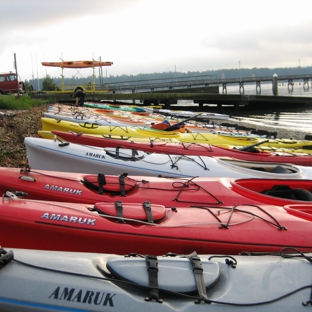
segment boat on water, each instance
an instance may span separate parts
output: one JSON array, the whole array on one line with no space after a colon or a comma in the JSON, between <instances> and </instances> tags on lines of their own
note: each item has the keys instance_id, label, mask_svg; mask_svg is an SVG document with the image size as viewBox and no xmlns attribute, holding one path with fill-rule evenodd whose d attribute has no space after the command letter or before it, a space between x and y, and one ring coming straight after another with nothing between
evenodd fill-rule
<instances>
[{"instance_id":1,"label":"boat on water","mask_svg":"<svg viewBox=\"0 0 312 312\"><path fill-rule=\"evenodd\" d=\"M114 63L112 62L88 60L83 60L81 61L70 61L50 62L42 62L40 63L44 66L52 67L69 68L89 68L93 67L110 66Z\"/></svg>"},{"instance_id":2,"label":"boat on water","mask_svg":"<svg viewBox=\"0 0 312 312\"><path fill-rule=\"evenodd\" d=\"M173 142L164 142L151 140L148 142L137 142L130 140L115 139L98 136L90 135L82 133L68 132L52 130L51 132L58 137L68 142L85 145L89 145L102 148L108 148L106 147L133 149L151 153L158 153L184 155L193 155L215 157L231 157L231 158L251 161L270 162L275 162L290 163L305 166L312 166L312 155L305 153L298 153L283 151L276 152L270 151L262 151L256 148L263 143L239 148L226 148L205 144ZM267 140L265 138L263 142L264 144Z\"/></svg>"},{"instance_id":3,"label":"boat on water","mask_svg":"<svg viewBox=\"0 0 312 312\"><path fill-rule=\"evenodd\" d=\"M105 252L121 254L130 253L134 251L145 254L155 253L162 254L170 251L176 253L189 253L195 250L199 253L231 253L236 254L243 251L256 252L276 252L285 247L292 246L301 250L312 251L311 231L312 221L312 203L306 203L299 208L305 211L305 217L291 212L292 205L287 205L287 211L284 207L263 204L259 205L249 204L218 207L211 206L185 207L175 207L169 208L146 201L142 203L124 203L119 200L112 202L101 202L93 204L88 204L30 200L8 195L0 203L0 236L2 245L18 248L69 251L92 252Z\"/></svg>"},{"instance_id":4,"label":"boat on water","mask_svg":"<svg viewBox=\"0 0 312 312\"><path fill-rule=\"evenodd\" d=\"M202 156L194 156L148 153L132 149L114 148L101 148L55 140L49 140L41 138L27 137L23 140L27 151L27 156L30 167L34 169L76 172L94 173L105 172L105 174L122 174L126 172L131 175L148 176L177 177L218 177L241 178L253 177L291 179L309 179L312 175L312 167L281 163L256 162L246 161L228 158L222 158Z\"/></svg>"},{"instance_id":5,"label":"boat on water","mask_svg":"<svg viewBox=\"0 0 312 312\"><path fill-rule=\"evenodd\" d=\"M283 206L291 204L302 204L308 202L312 203L312 180L294 179L296 180L266 179L197 178L199 177L170 179L161 177L130 176L125 173L120 175L108 175L103 173L91 174L38 170L27 168L14 168L0 167L0 195L8 196L12 194L21 198L54 201L59 201L92 204L99 202L114 202L118 200L127 203L148 201L154 204L159 204L168 207L185 207L210 205L217 207L248 204L257 204L262 203Z\"/></svg>"},{"instance_id":6,"label":"boat on water","mask_svg":"<svg viewBox=\"0 0 312 312\"><path fill-rule=\"evenodd\" d=\"M83 122L79 123L42 117L41 120L42 126L42 130L47 131L57 130L67 132L67 131L90 134L94 135L115 136L129 138L134 141L138 138L158 138L177 139L178 141L192 143L203 143L220 146L245 146L258 143L263 141L263 138L259 137L247 136L232 133L226 134L219 134L203 132L189 133L182 133L174 131L166 131L136 127L110 126L101 126L95 123L91 123ZM312 141L306 140L278 139L270 139L262 145L266 147L282 148L299 149L312 150Z\"/></svg>"},{"instance_id":7,"label":"boat on water","mask_svg":"<svg viewBox=\"0 0 312 312\"><path fill-rule=\"evenodd\" d=\"M0 248L1 269L0 274L0 311L10 312L43 311L137 311L170 312L243 311L305 311L309 309L311 288L311 254L302 252L292 248L281 250L278 254L220 255L215 253L209 254L199 254L195 251L178 255L173 254L159 255L155 254L139 255L134 251L131 255L119 255L108 253L88 253L34 250L13 248Z\"/></svg>"}]
</instances>

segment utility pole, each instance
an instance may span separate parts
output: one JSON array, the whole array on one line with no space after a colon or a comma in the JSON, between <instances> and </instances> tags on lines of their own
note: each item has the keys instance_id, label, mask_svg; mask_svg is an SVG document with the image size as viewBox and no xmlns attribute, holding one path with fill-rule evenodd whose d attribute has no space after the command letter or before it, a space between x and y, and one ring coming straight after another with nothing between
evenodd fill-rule
<instances>
[{"instance_id":1,"label":"utility pole","mask_svg":"<svg viewBox=\"0 0 312 312\"><path fill-rule=\"evenodd\" d=\"M18 77L17 64L16 57L16 53L14 53L14 64L16 75L17 91L17 98L19 98L19 81Z\"/></svg>"}]
</instances>

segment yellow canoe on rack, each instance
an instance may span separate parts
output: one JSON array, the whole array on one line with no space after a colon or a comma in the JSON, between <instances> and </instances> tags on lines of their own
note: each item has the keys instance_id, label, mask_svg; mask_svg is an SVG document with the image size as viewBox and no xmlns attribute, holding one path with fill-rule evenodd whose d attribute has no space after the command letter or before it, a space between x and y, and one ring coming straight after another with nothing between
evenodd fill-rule
<instances>
[{"instance_id":1,"label":"yellow canoe on rack","mask_svg":"<svg viewBox=\"0 0 312 312\"><path fill-rule=\"evenodd\" d=\"M203 143L220 146L227 147L230 145L239 146L248 146L253 144L257 144L261 142L261 146L276 148L280 149L285 148L297 149L312 150L312 141L304 140L280 139L269 139L264 142L264 138L246 135L228 134L230 135L200 132L194 133L183 133L150 129L146 128L121 126L101 126L95 123L79 123L62 120L58 120L51 118L45 118L41 118L43 131L50 131L55 130L69 132L84 133L94 135L100 135L108 137L117 137L126 138L134 141L138 138L143 139L141 138L153 139L158 138L175 139L182 142L195 143Z\"/></svg>"}]
</instances>

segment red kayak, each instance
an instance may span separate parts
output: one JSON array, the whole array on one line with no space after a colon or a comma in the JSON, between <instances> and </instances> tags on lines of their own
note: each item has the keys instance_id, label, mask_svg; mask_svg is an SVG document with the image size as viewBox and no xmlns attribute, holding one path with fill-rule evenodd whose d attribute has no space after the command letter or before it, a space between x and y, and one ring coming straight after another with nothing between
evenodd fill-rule
<instances>
[{"instance_id":1,"label":"red kayak","mask_svg":"<svg viewBox=\"0 0 312 312\"><path fill-rule=\"evenodd\" d=\"M282 206L300 201L312 202L312 180L307 180L301 179L296 180L270 179L237 179L231 181L232 190L237 193L251 200L255 200L262 203L277 205Z\"/></svg>"},{"instance_id":2,"label":"red kayak","mask_svg":"<svg viewBox=\"0 0 312 312\"><path fill-rule=\"evenodd\" d=\"M146 152L155 153L204 156L227 157L243 160L252 161L269 162L290 163L305 166L312 166L312 155L305 153L295 153L283 151L278 152L255 150L255 146L260 144L255 144L238 149L220 147L207 144L183 143L156 142L152 140L149 142L136 142L128 140L115 139L79 133L67 132L52 130L51 132L60 138L69 142L78 144L95 146L98 147L116 147L130 149L141 150Z\"/></svg>"},{"instance_id":3,"label":"red kayak","mask_svg":"<svg viewBox=\"0 0 312 312\"><path fill-rule=\"evenodd\" d=\"M159 204L169 207L175 206L186 207L197 205L207 205L205 204L220 206L236 204L246 204L246 198L231 190L230 183L231 179L207 178L184 178L172 179L153 177L127 176L127 174L118 176L111 175L74 173L51 171L13 168L0 167L0 193L3 194L6 190L28 199L85 203L92 204L96 202L113 202L117 200L121 200L128 203L135 202L142 202L147 200L155 204ZM258 203L252 200L247 203Z\"/></svg>"},{"instance_id":4,"label":"red kayak","mask_svg":"<svg viewBox=\"0 0 312 312\"><path fill-rule=\"evenodd\" d=\"M267 205L235 205L226 207L174 208L166 208L161 205L155 205L148 202L138 203L125 203L119 200L112 203L97 203L93 205L73 203L52 202L5 198L0 202L0 233L2 245L19 248L89 252L113 253L122 254L134 252L142 254L161 254L169 252L186 254L195 250L199 253L225 253L236 254L243 251L258 252L278 252L282 249L289 246L305 251L312 251L311 229L312 221L290 213L292 206L282 207ZM306 214L311 216L312 206L308 204L301 208Z\"/></svg>"},{"instance_id":5,"label":"red kayak","mask_svg":"<svg viewBox=\"0 0 312 312\"><path fill-rule=\"evenodd\" d=\"M130 177L125 174L119 176L99 174L90 174L24 169L0 167L0 193L10 197L16 195L22 198L55 201L71 202L91 204L98 202L112 202L120 200L126 203L149 201L154 204L159 204L168 207L178 206L183 207L211 205L216 207L246 204L257 204L262 203L283 206L289 204L298 204L306 202L312 202L312 180L295 179L291 180L271 179L259 179L255 178L245 179L219 178L183 178L171 179L155 177L146 177L134 176Z\"/></svg>"}]
</instances>

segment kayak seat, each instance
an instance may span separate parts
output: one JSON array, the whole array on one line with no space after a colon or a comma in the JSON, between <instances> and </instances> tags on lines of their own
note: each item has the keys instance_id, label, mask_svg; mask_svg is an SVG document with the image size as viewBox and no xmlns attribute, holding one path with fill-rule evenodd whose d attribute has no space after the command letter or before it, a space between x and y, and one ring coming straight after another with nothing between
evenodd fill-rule
<instances>
[{"instance_id":1,"label":"kayak seat","mask_svg":"<svg viewBox=\"0 0 312 312\"><path fill-rule=\"evenodd\" d=\"M312 135L306 134L304 138L304 140L310 140L311 142L312 138Z\"/></svg>"},{"instance_id":2,"label":"kayak seat","mask_svg":"<svg viewBox=\"0 0 312 312\"><path fill-rule=\"evenodd\" d=\"M272 171L272 173L286 174L291 173L291 171L279 165L277 165Z\"/></svg>"},{"instance_id":3,"label":"kayak seat","mask_svg":"<svg viewBox=\"0 0 312 312\"><path fill-rule=\"evenodd\" d=\"M307 190L302 188L298 188L292 189L287 185L276 185L270 190L266 190L262 192L263 194L276 197L288 199L297 200L308 201L312 201L312 193Z\"/></svg>"},{"instance_id":4,"label":"kayak seat","mask_svg":"<svg viewBox=\"0 0 312 312\"><path fill-rule=\"evenodd\" d=\"M300 148L304 149L308 149L311 150L312 149L312 145L304 145Z\"/></svg>"},{"instance_id":5,"label":"kayak seat","mask_svg":"<svg viewBox=\"0 0 312 312\"><path fill-rule=\"evenodd\" d=\"M266 136L268 138L276 138L277 136L277 132L270 132L266 130L251 130L251 133L254 134L262 136Z\"/></svg>"},{"instance_id":6,"label":"kayak seat","mask_svg":"<svg viewBox=\"0 0 312 312\"><path fill-rule=\"evenodd\" d=\"M295 195L296 196L298 200L308 201L312 201L312 193L305 189L299 188L297 188L293 190Z\"/></svg>"},{"instance_id":7,"label":"kayak seat","mask_svg":"<svg viewBox=\"0 0 312 312\"><path fill-rule=\"evenodd\" d=\"M128 149L120 148L120 146L115 147L117 148L105 148L105 150L106 154L116 159L119 159L127 161L137 161L142 159L145 155L146 154L142 151L137 151L136 149L132 148L133 149Z\"/></svg>"},{"instance_id":8,"label":"kayak seat","mask_svg":"<svg viewBox=\"0 0 312 312\"><path fill-rule=\"evenodd\" d=\"M244 149L245 152L256 153L260 153L260 151L254 147L253 146L247 149Z\"/></svg>"},{"instance_id":9,"label":"kayak seat","mask_svg":"<svg viewBox=\"0 0 312 312\"><path fill-rule=\"evenodd\" d=\"M223 127L226 127L227 129L230 128L235 128L235 130L238 125L237 124L223 123L219 124Z\"/></svg>"},{"instance_id":10,"label":"kayak seat","mask_svg":"<svg viewBox=\"0 0 312 312\"><path fill-rule=\"evenodd\" d=\"M266 171L265 168L261 167L251 167L250 169L254 170L261 171L265 172Z\"/></svg>"},{"instance_id":11,"label":"kayak seat","mask_svg":"<svg viewBox=\"0 0 312 312\"><path fill-rule=\"evenodd\" d=\"M81 182L88 188L96 191L100 194L109 193L113 195L121 195L125 196L125 194L135 188L136 184L135 180L128 177L126 173L119 176L109 175L107 176L101 173L97 175L85 175Z\"/></svg>"}]
</instances>

